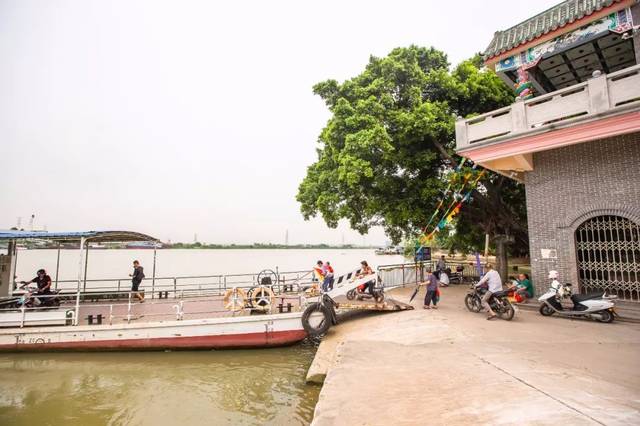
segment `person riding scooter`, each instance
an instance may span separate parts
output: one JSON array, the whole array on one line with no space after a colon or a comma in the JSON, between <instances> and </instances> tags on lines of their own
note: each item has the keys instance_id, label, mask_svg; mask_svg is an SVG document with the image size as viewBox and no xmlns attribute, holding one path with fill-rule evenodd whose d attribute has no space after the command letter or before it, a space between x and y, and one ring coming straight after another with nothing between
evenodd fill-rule
<instances>
[{"instance_id":1,"label":"person riding scooter","mask_svg":"<svg viewBox=\"0 0 640 426\"><path fill-rule=\"evenodd\" d=\"M375 280L371 280L364 284L360 285L357 289L358 293L365 293L367 288L371 296L375 296L374 295ZM362 260L361 264L361 268L360 273L356 274L356 278L361 278L373 274L372 268L368 265L367 261Z\"/></svg>"},{"instance_id":2,"label":"person riding scooter","mask_svg":"<svg viewBox=\"0 0 640 426\"><path fill-rule=\"evenodd\" d=\"M498 315L492 310L489 301L493 294L503 291L503 285L502 280L498 272L493 269L493 264L487 263L485 267L487 271L483 277L478 282L474 287L480 287L487 283L488 285L488 290L484 294L481 300L482 306L488 313L487 320L492 320Z\"/></svg>"},{"instance_id":3,"label":"person riding scooter","mask_svg":"<svg viewBox=\"0 0 640 426\"><path fill-rule=\"evenodd\" d=\"M42 303L42 304L46 304L51 301L53 295L51 291L51 285L52 281L50 276L45 273L47 272L43 269L39 269L37 272L37 276L28 282L22 281L21 283L23 288L30 283L36 283L37 289L33 296L39 301L34 304L38 305Z\"/></svg>"}]
</instances>

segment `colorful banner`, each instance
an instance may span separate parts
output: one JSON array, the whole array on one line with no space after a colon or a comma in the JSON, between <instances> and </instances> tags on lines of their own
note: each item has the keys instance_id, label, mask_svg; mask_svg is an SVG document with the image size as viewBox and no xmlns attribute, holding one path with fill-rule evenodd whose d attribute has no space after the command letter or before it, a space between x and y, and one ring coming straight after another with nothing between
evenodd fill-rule
<instances>
[{"instance_id":1,"label":"colorful banner","mask_svg":"<svg viewBox=\"0 0 640 426\"><path fill-rule=\"evenodd\" d=\"M466 174L462 185L458 193L454 194L453 200L443 216L431 233L425 235L426 231L426 226L425 231L419 238L419 241L423 246L430 243L438 232L442 231L455 217L460 211L464 202L469 201L472 193L480 179L481 179L487 171L483 169L472 183L470 188L461 200L457 202L457 199L471 177L471 173Z\"/></svg>"}]
</instances>

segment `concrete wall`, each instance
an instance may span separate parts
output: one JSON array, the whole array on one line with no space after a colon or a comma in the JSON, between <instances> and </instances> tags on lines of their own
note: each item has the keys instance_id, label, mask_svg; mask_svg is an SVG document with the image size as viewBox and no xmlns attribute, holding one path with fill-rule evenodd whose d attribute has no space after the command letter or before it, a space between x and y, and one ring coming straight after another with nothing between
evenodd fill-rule
<instances>
[{"instance_id":1,"label":"concrete wall","mask_svg":"<svg viewBox=\"0 0 640 426\"><path fill-rule=\"evenodd\" d=\"M619 215L640 224L640 133L634 133L533 154L534 171L525 173L525 181L532 270L532 278L538 295L547 289L547 276L549 270L559 270L561 282L578 283L574 235L576 228L588 218L601 215ZM557 259L542 259L541 249L553 249L557 251Z\"/></svg>"}]
</instances>

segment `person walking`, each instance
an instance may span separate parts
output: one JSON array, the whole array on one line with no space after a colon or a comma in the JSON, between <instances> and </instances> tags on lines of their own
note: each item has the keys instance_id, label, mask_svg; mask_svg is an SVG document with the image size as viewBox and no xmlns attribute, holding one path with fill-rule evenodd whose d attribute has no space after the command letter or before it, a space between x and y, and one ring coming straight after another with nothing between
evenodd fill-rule
<instances>
[{"instance_id":1,"label":"person walking","mask_svg":"<svg viewBox=\"0 0 640 426\"><path fill-rule=\"evenodd\" d=\"M427 286L423 309L431 309L431 302L433 302L433 309L437 309L437 301L438 281L437 277L433 274L431 270L428 270L426 280Z\"/></svg>"},{"instance_id":2,"label":"person walking","mask_svg":"<svg viewBox=\"0 0 640 426\"><path fill-rule=\"evenodd\" d=\"M132 287L131 291L134 292L134 296L139 299L140 303L144 302L144 297L139 291L139 287L142 281L145 277L143 268L140 264L138 260L134 260L133 264L134 270L132 274L129 274L130 277L132 277Z\"/></svg>"},{"instance_id":3,"label":"person walking","mask_svg":"<svg viewBox=\"0 0 640 426\"><path fill-rule=\"evenodd\" d=\"M495 312L491 308L488 302L494 293L502 291L503 287L502 281L500 276L498 272L494 270L492 264L488 263L485 267L487 272L485 274L476 285L476 288L482 286L486 283L488 284L488 288L487 292L483 295L482 300L482 307L487 311L488 315L487 320L493 320L496 316Z\"/></svg>"}]
</instances>

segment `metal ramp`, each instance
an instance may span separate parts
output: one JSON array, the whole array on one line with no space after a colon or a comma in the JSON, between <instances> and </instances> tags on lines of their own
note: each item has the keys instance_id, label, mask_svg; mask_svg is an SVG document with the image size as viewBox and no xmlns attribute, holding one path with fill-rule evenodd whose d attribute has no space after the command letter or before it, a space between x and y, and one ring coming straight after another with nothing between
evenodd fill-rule
<instances>
[{"instance_id":1,"label":"metal ramp","mask_svg":"<svg viewBox=\"0 0 640 426\"><path fill-rule=\"evenodd\" d=\"M415 308L411 305L390 298L386 298L382 303L377 303L373 301L349 301L344 303L340 302L336 302L336 309L361 310L382 311L392 311L411 310Z\"/></svg>"},{"instance_id":2,"label":"metal ramp","mask_svg":"<svg viewBox=\"0 0 640 426\"><path fill-rule=\"evenodd\" d=\"M414 309L411 305L385 297L383 301L379 303L375 302L372 298L363 300L352 300L344 302L335 299L346 297L348 292L355 289L359 286L371 281L378 283L379 278L377 272L358 278L356 277L361 270L357 270L341 276L335 279L333 289L325 294L333 300L337 309L361 310L380 311L397 311Z\"/></svg>"}]
</instances>

